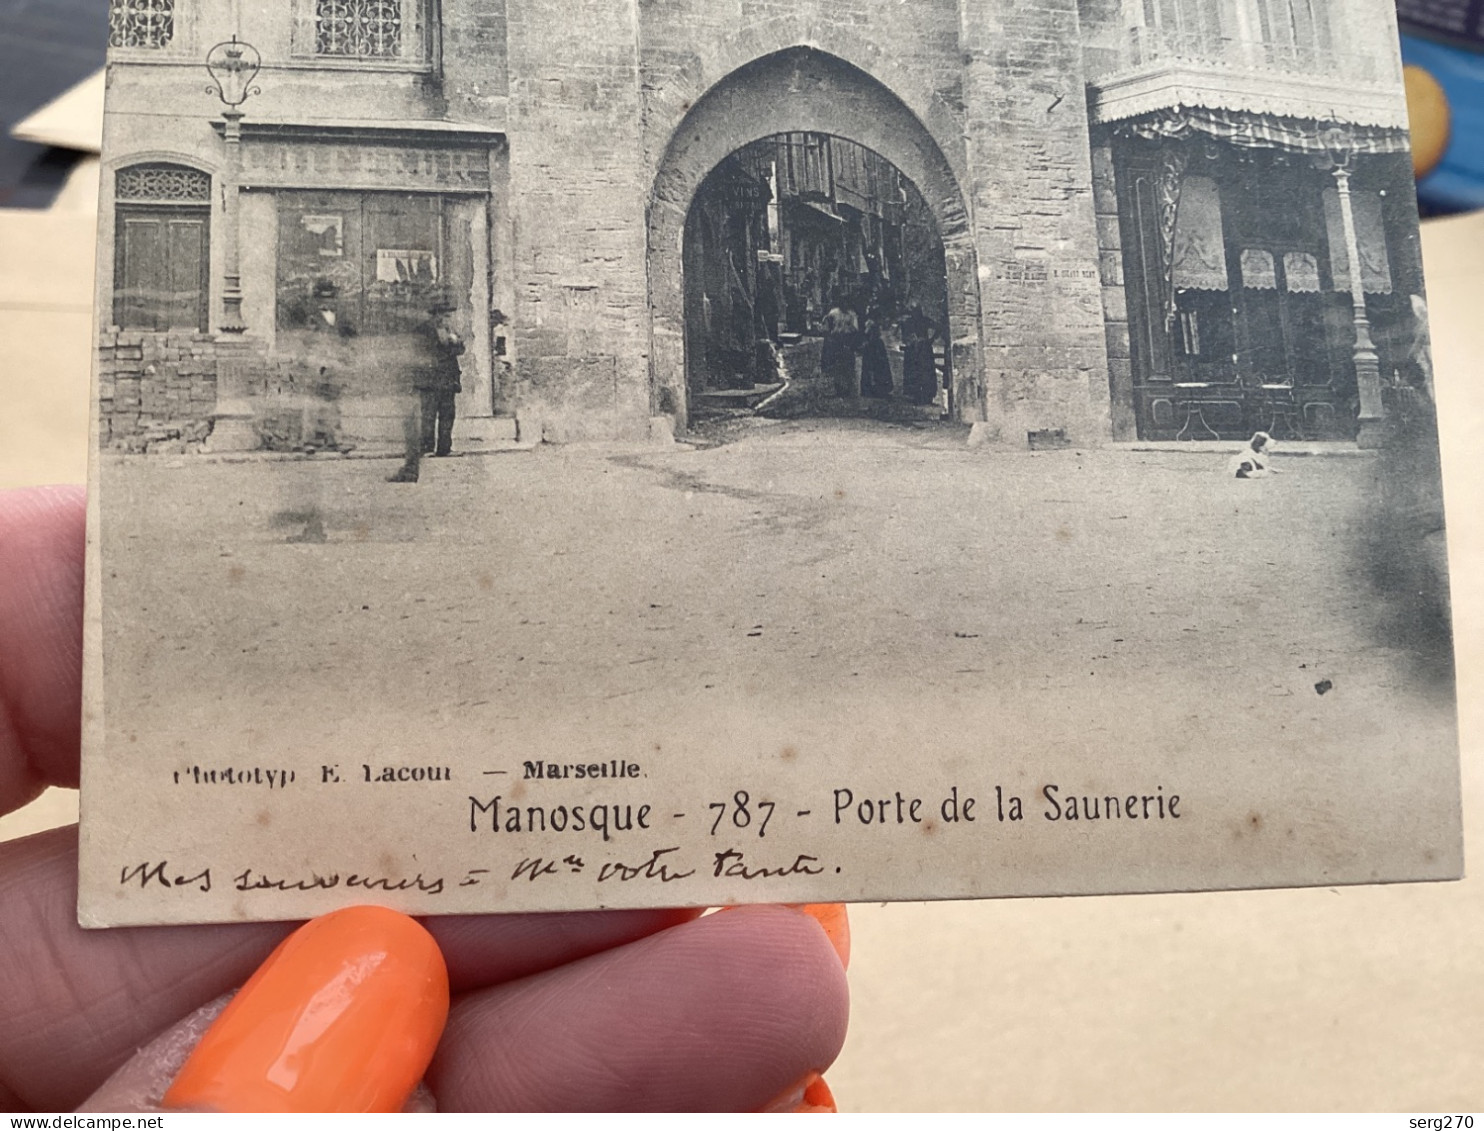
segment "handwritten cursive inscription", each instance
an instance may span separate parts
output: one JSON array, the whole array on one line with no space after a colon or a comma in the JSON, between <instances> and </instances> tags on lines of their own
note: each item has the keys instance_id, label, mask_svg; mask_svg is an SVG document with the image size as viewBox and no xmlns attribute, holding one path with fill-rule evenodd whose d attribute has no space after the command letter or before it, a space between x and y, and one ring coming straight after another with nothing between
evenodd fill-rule
<instances>
[{"instance_id":1,"label":"handwritten cursive inscription","mask_svg":"<svg viewBox=\"0 0 1484 1131\"><path fill-rule=\"evenodd\" d=\"M790 865L775 867L753 866L748 863L743 852L730 849L714 854L713 878L734 878L749 880L780 878L797 875L813 876L823 874L824 868L819 866L817 857L800 853Z\"/></svg>"},{"instance_id":2,"label":"handwritten cursive inscription","mask_svg":"<svg viewBox=\"0 0 1484 1131\"><path fill-rule=\"evenodd\" d=\"M400 879L351 873L343 877L338 872L326 875L312 874L307 877L278 878L246 869L233 878L234 887L241 892L259 891L299 892L345 888L373 891L394 892L414 890L429 895L440 895L446 886L443 877L425 877L420 873L413 877Z\"/></svg>"},{"instance_id":3,"label":"handwritten cursive inscription","mask_svg":"<svg viewBox=\"0 0 1484 1131\"><path fill-rule=\"evenodd\" d=\"M140 888L147 888L153 885L171 889L194 886L198 891L205 893L212 891L211 869L208 867L189 875L179 869L171 869L168 860L155 863L147 862L121 869L120 886L126 886L137 883Z\"/></svg>"},{"instance_id":4,"label":"handwritten cursive inscription","mask_svg":"<svg viewBox=\"0 0 1484 1131\"><path fill-rule=\"evenodd\" d=\"M515 880L523 878L533 882L542 877L558 874L559 870L564 867L571 873L581 873L586 866L582 858L570 854L559 862L538 857L523 859L512 872L511 879Z\"/></svg>"},{"instance_id":5,"label":"handwritten cursive inscription","mask_svg":"<svg viewBox=\"0 0 1484 1131\"><path fill-rule=\"evenodd\" d=\"M599 883L615 879L624 883L636 880L657 880L664 884L685 879L694 875L696 870L671 871L666 857L681 850L677 846L654 851L648 860L635 864L630 864L614 861L603 864L598 875Z\"/></svg>"}]
</instances>

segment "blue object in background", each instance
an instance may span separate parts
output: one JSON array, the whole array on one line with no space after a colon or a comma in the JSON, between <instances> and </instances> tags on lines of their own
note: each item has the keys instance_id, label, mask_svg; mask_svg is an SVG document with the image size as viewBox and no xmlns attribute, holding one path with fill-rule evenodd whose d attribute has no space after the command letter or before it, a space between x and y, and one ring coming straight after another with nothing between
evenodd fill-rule
<instances>
[{"instance_id":1,"label":"blue object in background","mask_svg":"<svg viewBox=\"0 0 1484 1131\"><path fill-rule=\"evenodd\" d=\"M77 160L76 155L10 138L9 128L104 65L109 32L109 0L0 0L0 208L48 208Z\"/></svg>"},{"instance_id":2,"label":"blue object in background","mask_svg":"<svg viewBox=\"0 0 1484 1131\"><path fill-rule=\"evenodd\" d=\"M1402 61L1424 68L1438 80L1447 96L1451 113L1451 137L1440 164L1417 184L1419 203L1425 215L1484 209L1484 55L1460 47L1402 34Z\"/></svg>"}]
</instances>

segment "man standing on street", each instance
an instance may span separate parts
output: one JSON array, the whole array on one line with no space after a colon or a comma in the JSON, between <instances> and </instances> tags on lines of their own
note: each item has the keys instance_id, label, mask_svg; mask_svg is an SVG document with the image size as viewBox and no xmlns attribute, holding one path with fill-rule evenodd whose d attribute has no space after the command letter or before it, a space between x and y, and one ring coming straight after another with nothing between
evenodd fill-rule
<instances>
[{"instance_id":1,"label":"man standing on street","mask_svg":"<svg viewBox=\"0 0 1484 1131\"><path fill-rule=\"evenodd\" d=\"M394 482L414 482L418 480L420 460L423 455L448 456L451 452L457 393L461 391L461 372L459 359L465 351L465 343L454 327L452 317L457 309L451 302L439 301L431 307L421 362L414 371L412 383L415 399L406 422L406 460L403 467L390 480Z\"/></svg>"},{"instance_id":2,"label":"man standing on street","mask_svg":"<svg viewBox=\"0 0 1484 1131\"><path fill-rule=\"evenodd\" d=\"M455 415L456 395L462 390L459 358L465 351L465 343L452 324L456 308L452 303L440 302L431 309L432 321L430 329L432 362L419 386L422 418L421 453L444 457L450 454Z\"/></svg>"}]
</instances>

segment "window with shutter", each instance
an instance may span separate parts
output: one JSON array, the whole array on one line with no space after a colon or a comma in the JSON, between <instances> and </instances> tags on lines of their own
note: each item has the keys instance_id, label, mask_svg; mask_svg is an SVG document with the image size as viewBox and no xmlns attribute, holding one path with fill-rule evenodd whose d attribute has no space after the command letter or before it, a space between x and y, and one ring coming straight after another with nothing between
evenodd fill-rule
<instances>
[{"instance_id":1,"label":"window with shutter","mask_svg":"<svg viewBox=\"0 0 1484 1131\"><path fill-rule=\"evenodd\" d=\"M203 331L209 328L209 276L210 176L198 169L162 163L152 163L120 169L115 178L116 223L114 321L120 328L151 330L189 329Z\"/></svg>"}]
</instances>

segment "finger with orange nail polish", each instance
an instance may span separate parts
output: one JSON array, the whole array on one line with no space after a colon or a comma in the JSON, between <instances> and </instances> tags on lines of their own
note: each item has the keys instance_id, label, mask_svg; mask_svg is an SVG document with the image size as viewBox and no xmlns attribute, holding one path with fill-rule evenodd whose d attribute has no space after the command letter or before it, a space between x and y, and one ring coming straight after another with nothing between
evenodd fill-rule
<instances>
[{"instance_id":1,"label":"finger with orange nail polish","mask_svg":"<svg viewBox=\"0 0 1484 1131\"><path fill-rule=\"evenodd\" d=\"M164 1098L166 1108L231 1112L393 1112L401 1110L429 1065L446 1021L449 1002L448 976L442 956L428 931L405 915L380 907L357 907L335 912L307 923L280 945L225 1009L187 1061Z\"/></svg>"},{"instance_id":2,"label":"finger with orange nail polish","mask_svg":"<svg viewBox=\"0 0 1484 1131\"><path fill-rule=\"evenodd\" d=\"M801 1103L793 1109L793 1113L838 1113L838 1107L831 1091L822 1076L818 1076L805 1088Z\"/></svg>"},{"instance_id":3,"label":"finger with orange nail polish","mask_svg":"<svg viewBox=\"0 0 1484 1131\"><path fill-rule=\"evenodd\" d=\"M821 925L840 958L842 965L848 970L850 961L851 941L847 908L844 903L800 904L799 909L815 918Z\"/></svg>"},{"instance_id":4,"label":"finger with orange nail polish","mask_svg":"<svg viewBox=\"0 0 1484 1131\"><path fill-rule=\"evenodd\" d=\"M760 1110L762 1114L838 1113L838 1109L832 1093L820 1073L811 1072Z\"/></svg>"}]
</instances>

